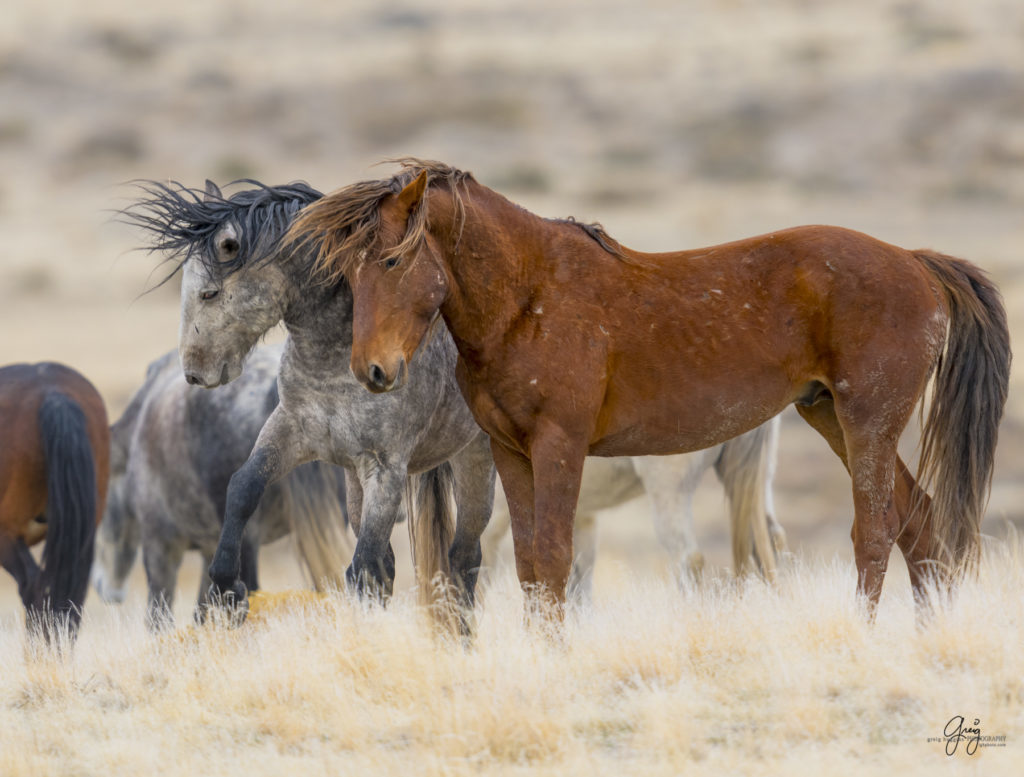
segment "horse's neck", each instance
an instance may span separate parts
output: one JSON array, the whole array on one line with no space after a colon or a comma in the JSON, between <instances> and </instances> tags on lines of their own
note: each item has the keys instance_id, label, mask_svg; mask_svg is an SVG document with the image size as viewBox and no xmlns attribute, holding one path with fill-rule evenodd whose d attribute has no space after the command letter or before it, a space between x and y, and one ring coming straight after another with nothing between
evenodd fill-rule
<instances>
[{"instance_id":1,"label":"horse's neck","mask_svg":"<svg viewBox=\"0 0 1024 777\"><path fill-rule=\"evenodd\" d=\"M342 355L347 369L348 357L352 344L352 304L351 295L345 287L326 287L310 281L295 294L285 313L284 322L290 338L293 351L309 362L335 359Z\"/></svg>"},{"instance_id":2,"label":"horse's neck","mask_svg":"<svg viewBox=\"0 0 1024 777\"><path fill-rule=\"evenodd\" d=\"M442 308L442 313L463 356L471 359L474 352L485 349L490 341L508 328L513 320L524 312L532 295L531 288L540 281L534 270L537 263L543 261L549 229L545 220L512 203L499 194L474 182L465 203L465 222L461 234L445 226L436 230L435 235L443 245L449 273L450 294Z\"/></svg>"}]
</instances>

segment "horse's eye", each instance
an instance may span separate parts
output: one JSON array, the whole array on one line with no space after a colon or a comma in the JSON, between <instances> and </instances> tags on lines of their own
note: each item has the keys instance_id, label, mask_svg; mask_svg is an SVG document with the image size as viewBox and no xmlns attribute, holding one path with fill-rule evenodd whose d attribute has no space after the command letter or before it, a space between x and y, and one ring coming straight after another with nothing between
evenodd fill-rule
<instances>
[{"instance_id":1,"label":"horse's eye","mask_svg":"<svg viewBox=\"0 0 1024 777\"><path fill-rule=\"evenodd\" d=\"M227 238L221 243L221 247L224 253L229 254L235 254L239 249L239 245L238 241L232 238Z\"/></svg>"},{"instance_id":2,"label":"horse's eye","mask_svg":"<svg viewBox=\"0 0 1024 777\"><path fill-rule=\"evenodd\" d=\"M389 270L395 267L399 264L399 257L393 256L385 260L384 264L384 268Z\"/></svg>"},{"instance_id":3,"label":"horse's eye","mask_svg":"<svg viewBox=\"0 0 1024 777\"><path fill-rule=\"evenodd\" d=\"M219 289L214 289L210 290L201 291L200 296L201 300L208 301L213 299L217 297L219 293Z\"/></svg>"}]
</instances>

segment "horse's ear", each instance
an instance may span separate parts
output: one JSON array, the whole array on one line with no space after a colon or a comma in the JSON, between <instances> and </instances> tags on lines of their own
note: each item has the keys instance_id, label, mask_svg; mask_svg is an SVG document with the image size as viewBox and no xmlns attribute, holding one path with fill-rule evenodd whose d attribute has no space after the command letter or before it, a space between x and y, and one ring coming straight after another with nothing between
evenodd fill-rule
<instances>
[{"instance_id":1,"label":"horse's ear","mask_svg":"<svg viewBox=\"0 0 1024 777\"><path fill-rule=\"evenodd\" d=\"M219 201L224 200L220 189L212 180L207 179L205 183L204 202Z\"/></svg>"},{"instance_id":2,"label":"horse's ear","mask_svg":"<svg viewBox=\"0 0 1024 777\"><path fill-rule=\"evenodd\" d=\"M397 201L403 218L407 219L416 209L419 205L422 199L426 189L428 180L428 175L426 170L422 170L418 176L411 182L404 187L402 191L398 194Z\"/></svg>"}]
</instances>

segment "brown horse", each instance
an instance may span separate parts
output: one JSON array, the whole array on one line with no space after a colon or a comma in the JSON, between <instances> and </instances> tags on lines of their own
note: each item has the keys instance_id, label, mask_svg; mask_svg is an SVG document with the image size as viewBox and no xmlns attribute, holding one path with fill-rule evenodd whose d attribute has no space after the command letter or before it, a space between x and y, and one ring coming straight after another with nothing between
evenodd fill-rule
<instances>
[{"instance_id":1,"label":"brown horse","mask_svg":"<svg viewBox=\"0 0 1024 777\"><path fill-rule=\"evenodd\" d=\"M110 435L104 402L93 385L76 371L56 363L18 364L0 368L0 427L3 431L3 444L0 448L0 565L15 577L31 630L39 630L49 638L65 621L73 636L77 628L89 580L96 526L103 512L109 475ZM45 539L40 568L28 548Z\"/></svg>"},{"instance_id":2,"label":"brown horse","mask_svg":"<svg viewBox=\"0 0 1024 777\"><path fill-rule=\"evenodd\" d=\"M475 181L471 175L437 163L407 160L394 178L352 185L308 207L293 226L291 239L319 244L319 267L331 279L344 275L354 290L353 372L372 391L390 391L404 383L412 355L441 316L459 347L458 380L475 417L492 438L493 453L510 506L518 575L524 587L543 586L561 603L572 559L573 518L584 456L666 454L707 448L755 427L793 403L842 460L852 479L855 516L852 531L860 591L874 613L893 542L899 543L919 596L931 569L948 582L975 557L1009 375L1010 346L1000 294L979 269L965 261L922 250L908 251L851 230L825 226L799 227L708 248L660 254L639 253L619 245L598 226L537 217ZM917 481L897 454L897 442L934 372L934 388L923 431Z\"/></svg>"}]
</instances>

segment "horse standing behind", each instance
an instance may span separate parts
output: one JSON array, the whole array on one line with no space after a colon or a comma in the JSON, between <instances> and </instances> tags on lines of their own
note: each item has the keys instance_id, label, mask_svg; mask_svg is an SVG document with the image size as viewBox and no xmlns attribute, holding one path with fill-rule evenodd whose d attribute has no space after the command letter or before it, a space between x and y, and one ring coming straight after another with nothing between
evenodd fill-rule
<instances>
[{"instance_id":1,"label":"horse standing behind","mask_svg":"<svg viewBox=\"0 0 1024 777\"><path fill-rule=\"evenodd\" d=\"M151 234L154 248L177 258L182 273L179 351L188 382L210 388L228 383L242 374L244 358L265 332L282 320L288 332L279 375L280 403L265 423L247 461L229 480L221 538L209 572L216 589L242 600L246 591L239 578L242 533L265 488L304 462L320 459L345 467L349 472L349 517L359 539L345 579L358 591L390 596L396 564L390 538L404 498L410 503L410 536L422 599L434 601L436 575L451 579L457 591L461 629L468 630L481 554L479 539L492 511L495 472L487 435L477 425L457 387L454 375L456 347L443 328L416 356L416 375L404 391L380 398L366 393L350 372L352 301L348 283L323 284L312 272L313 256L303 251L281 251L279 242L297 212L323 195L304 184L269 187L259 184L226 197L209 181L205 191L153 183L124 217Z\"/></svg>"},{"instance_id":2,"label":"horse standing behind","mask_svg":"<svg viewBox=\"0 0 1024 777\"><path fill-rule=\"evenodd\" d=\"M249 357L249 368L241 378L218 393L188 385L182 376L176 351L169 352L149 365L144 384L136 391L121 417L112 427L111 487L105 515L99 531L92 583L105 601L120 602L124 597L124 584L141 546L148 587L148 620L153 626L170 616L180 564L186 550L199 550L205 562L198 595L197 616L208 603L210 580L204 573L217 547L230 475L244 463L266 419L279 404L276 382L282 346L263 346ZM266 491L241 541L241 578L249 590L258 588L258 547L293 532L299 555L316 589L342 586L351 548L346 533L344 473L328 464L313 462L298 468Z\"/></svg>"},{"instance_id":3,"label":"horse standing behind","mask_svg":"<svg viewBox=\"0 0 1024 777\"><path fill-rule=\"evenodd\" d=\"M459 347L458 380L476 419L491 436L493 454L510 505L519 579L529 590L541 586L558 606L563 600L572 560L572 527L584 457L675 453L709 447L759 425L790 404L822 435L851 474L855 514L852 533L859 588L873 617L893 543L900 545L919 601L932 573L945 582L975 559L1009 379L1010 347L1005 311L998 292L982 271L968 262L926 250L908 251L855 231L829 226L797 227L717 246L655 255L622 247L598 226L538 217L477 182L472 175L440 163L410 160L390 179L353 184L308 207L292 226L290 241L318 247L318 266L325 279L347 278L354 298L351 370L371 392L391 392L413 376L411 358L440 316ZM896 443L933 377L930 408L924 420L916 479L898 455Z\"/></svg>"},{"instance_id":4,"label":"horse standing behind","mask_svg":"<svg viewBox=\"0 0 1024 777\"><path fill-rule=\"evenodd\" d=\"M49 639L66 624L72 636L77 632L93 557L96 527L104 508L109 473L110 439L104 402L95 387L78 372L57 363L18 364L0 368L0 426L3 430L3 444L0 448L0 564L15 578L31 631L40 631ZM28 548L45 539L40 567Z\"/></svg>"},{"instance_id":5,"label":"horse standing behind","mask_svg":"<svg viewBox=\"0 0 1024 777\"><path fill-rule=\"evenodd\" d=\"M734 574L743 575L753 566L769 580L775 574L777 555L785 550L785 532L774 516L773 485L780 422L777 417L759 427L713 448L681 455L613 458L589 457L584 465L573 533L573 562L567 586L568 599L586 601L591 598L596 550L596 512L615 507L645 493L649 499L657 540L669 557L671 574L682 588L700 581L705 558L699 549L694 526L693 497L704 473L713 468L729 502ZM495 509L482 538L485 568L496 566L498 547L509 528L511 519L505 494L496 489Z\"/></svg>"}]
</instances>

